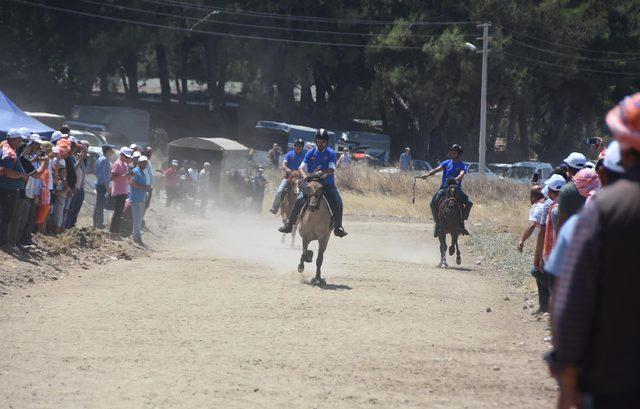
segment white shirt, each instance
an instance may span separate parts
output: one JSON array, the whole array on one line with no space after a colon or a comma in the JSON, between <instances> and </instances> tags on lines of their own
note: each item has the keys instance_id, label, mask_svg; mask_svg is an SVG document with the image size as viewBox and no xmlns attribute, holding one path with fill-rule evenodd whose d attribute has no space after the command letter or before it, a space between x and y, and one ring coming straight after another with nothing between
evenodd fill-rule
<instances>
[{"instance_id":1,"label":"white shirt","mask_svg":"<svg viewBox=\"0 0 640 409\"><path fill-rule=\"evenodd\" d=\"M198 180L198 172L196 169L190 168L189 167L188 172L193 182L197 182Z\"/></svg>"}]
</instances>

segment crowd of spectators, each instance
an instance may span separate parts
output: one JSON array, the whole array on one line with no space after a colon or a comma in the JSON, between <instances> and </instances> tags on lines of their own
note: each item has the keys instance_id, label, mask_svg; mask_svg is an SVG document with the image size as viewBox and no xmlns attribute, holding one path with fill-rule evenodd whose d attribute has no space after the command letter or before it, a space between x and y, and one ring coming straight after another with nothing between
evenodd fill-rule
<instances>
[{"instance_id":1,"label":"crowd of spectators","mask_svg":"<svg viewBox=\"0 0 640 409\"><path fill-rule=\"evenodd\" d=\"M96 177L95 187L96 201L93 216L94 228L104 229L104 209L113 209L110 230L113 238L120 239L120 225L125 206L131 208L133 227L133 239L139 244L143 244L141 229L144 213L150 202L153 182L153 172L150 161L152 154L152 148L139 149L136 145L121 148L116 158L115 147L111 145L102 145L102 154L92 167L88 156L89 143L84 140L75 140L68 127L64 126L58 131L53 132L49 138L44 138L24 128L9 130L5 138L0 144L1 151L0 166L0 246L33 246L32 234L59 234L75 226L85 201L85 191L88 175L93 172Z\"/></svg>"},{"instance_id":2,"label":"crowd of spectators","mask_svg":"<svg viewBox=\"0 0 640 409\"><path fill-rule=\"evenodd\" d=\"M601 138L589 138L598 158L595 164L588 161L584 154L576 152L570 154L543 185L535 184L530 189L531 210L528 225L517 245L521 251L526 241L537 230L532 272L538 287L540 313L551 313L553 351L546 356L550 371L560 386L558 408L623 408L640 407L640 379L636 372L640 364L638 349L640 342L640 299L637 295L640 281L635 238L640 228L640 93L626 98L608 113L606 121L615 138L605 150Z\"/></svg>"}]
</instances>

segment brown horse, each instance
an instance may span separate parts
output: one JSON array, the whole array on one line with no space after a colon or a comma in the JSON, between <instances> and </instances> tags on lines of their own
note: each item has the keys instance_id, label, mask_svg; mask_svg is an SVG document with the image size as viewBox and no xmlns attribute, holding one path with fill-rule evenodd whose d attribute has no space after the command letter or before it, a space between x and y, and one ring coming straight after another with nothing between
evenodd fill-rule
<instances>
[{"instance_id":1,"label":"brown horse","mask_svg":"<svg viewBox=\"0 0 640 409\"><path fill-rule=\"evenodd\" d=\"M323 184L318 180L310 180L308 186L308 203L300 216L299 225L299 232L303 242L303 248L302 253L298 267L298 272L302 273L304 270L304 263L311 263L313 259L313 251L308 250L308 246L312 240L317 240L319 244L318 253L316 260L316 274L314 279L312 279L311 284L316 285L326 285L325 281L321 276L321 268L323 261L323 257L333 228L333 224L329 206L322 196L323 192Z\"/></svg>"},{"instance_id":2,"label":"brown horse","mask_svg":"<svg viewBox=\"0 0 640 409\"><path fill-rule=\"evenodd\" d=\"M452 241L449 247L449 255L451 256L456 252L456 264L461 265L461 255L458 243L458 239L461 232L461 228L463 216L462 209L457 192L457 184L454 179L450 179L446 188L446 192L444 196L438 204L438 220L440 227L438 237L440 244L441 259L439 265L440 268L447 268L448 264L446 258L447 245L446 238L447 233L451 236Z\"/></svg>"},{"instance_id":3,"label":"brown horse","mask_svg":"<svg viewBox=\"0 0 640 409\"><path fill-rule=\"evenodd\" d=\"M292 176L287 179L287 183L285 189L283 202L280 210L283 223L287 223L299 193L299 180L296 176ZM291 241L290 247L293 248L295 243L295 239L297 228L297 222L296 220L291 235L292 236ZM285 243L286 233L283 233L281 241L283 245Z\"/></svg>"}]
</instances>

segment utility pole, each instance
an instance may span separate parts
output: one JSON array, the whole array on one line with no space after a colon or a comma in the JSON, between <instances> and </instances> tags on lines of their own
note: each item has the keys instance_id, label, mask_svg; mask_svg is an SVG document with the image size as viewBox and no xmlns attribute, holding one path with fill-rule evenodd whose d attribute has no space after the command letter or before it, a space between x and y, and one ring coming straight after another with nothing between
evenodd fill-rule
<instances>
[{"instance_id":1,"label":"utility pole","mask_svg":"<svg viewBox=\"0 0 640 409\"><path fill-rule=\"evenodd\" d=\"M484 23L478 26L483 28L483 33L482 40L483 44L481 52L482 54L482 72L481 95L480 125L479 144L479 174L485 176L486 158L486 127L487 105L487 71L489 47L489 23Z\"/></svg>"}]
</instances>

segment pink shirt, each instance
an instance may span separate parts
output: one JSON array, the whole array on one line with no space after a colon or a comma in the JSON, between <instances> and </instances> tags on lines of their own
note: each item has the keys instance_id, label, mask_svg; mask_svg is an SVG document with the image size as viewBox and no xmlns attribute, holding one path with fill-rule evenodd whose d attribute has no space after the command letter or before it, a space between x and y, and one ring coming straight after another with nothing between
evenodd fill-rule
<instances>
[{"instance_id":1,"label":"pink shirt","mask_svg":"<svg viewBox=\"0 0 640 409\"><path fill-rule=\"evenodd\" d=\"M129 175L128 165L119 158L117 159L112 166L111 171L112 175L115 174L120 176L112 176L112 184L111 195L114 196L128 194L130 190Z\"/></svg>"}]
</instances>

